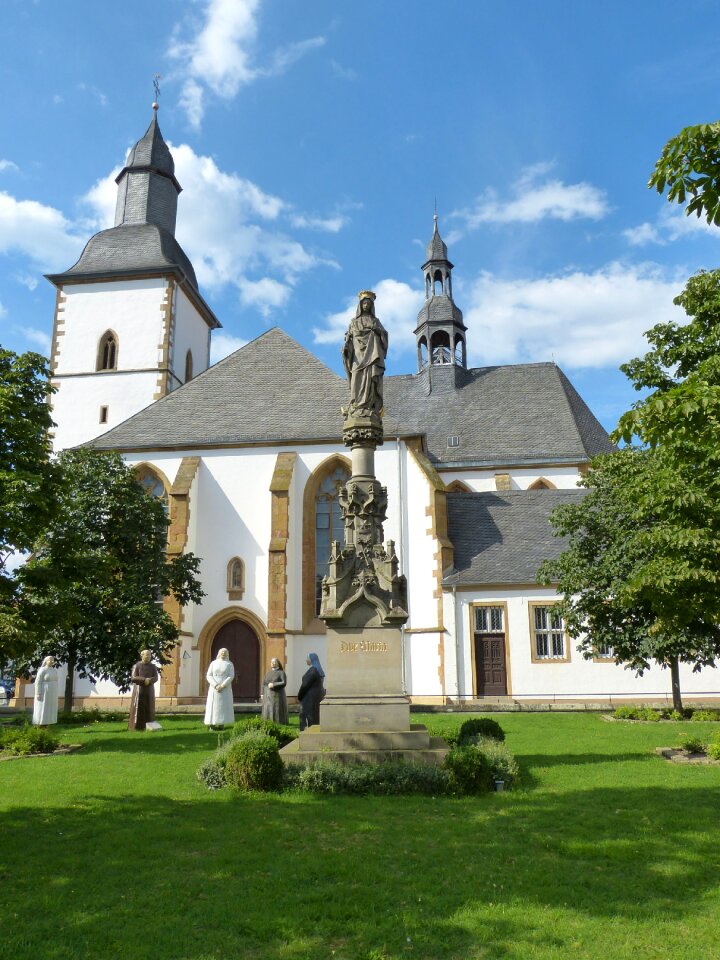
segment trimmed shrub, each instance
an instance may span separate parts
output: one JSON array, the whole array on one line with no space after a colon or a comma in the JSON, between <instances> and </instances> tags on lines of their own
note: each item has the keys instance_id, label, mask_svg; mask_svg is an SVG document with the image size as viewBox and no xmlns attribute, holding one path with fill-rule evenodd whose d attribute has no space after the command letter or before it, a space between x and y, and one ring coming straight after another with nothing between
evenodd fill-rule
<instances>
[{"instance_id":1,"label":"trimmed shrub","mask_svg":"<svg viewBox=\"0 0 720 960\"><path fill-rule=\"evenodd\" d=\"M720 721L720 711L709 709L700 709L694 711L690 719L697 722L714 721Z\"/></svg>"},{"instance_id":2,"label":"trimmed shrub","mask_svg":"<svg viewBox=\"0 0 720 960\"><path fill-rule=\"evenodd\" d=\"M624 720L633 720L637 719L637 712L638 708L630 705L622 705L615 710L612 715L615 719Z\"/></svg>"},{"instance_id":3,"label":"trimmed shrub","mask_svg":"<svg viewBox=\"0 0 720 960\"><path fill-rule=\"evenodd\" d=\"M465 721L460 725L457 741L460 746L465 745L470 742L472 738L477 737L491 738L497 741L505 741L505 734L500 725L496 721L489 718L473 718Z\"/></svg>"},{"instance_id":4,"label":"trimmed shrub","mask_svg":"<svg viewBox=\"0 0 720 960\"><path fill-rule=\"evenodd\" d=\"M264 719L257 714L252 716L239 720L235 723L232 729L231 739L234 740L250 732L260 731L274 738L281 748L299 737L299 731L287 725L281 725L269 720Z\"/></svg>"},{"instance_id":5,"label":"trimmed shrub","mask_svg":"<svg viewBox=\"0 0 720 960\"><path fill-rule=\"evenodd\" d=\"M720 760L720 737L715 737L707 746L706 750L708 758L715 760Z\"/></svg>"},{"instance_id":6,"label":"trimmed shrub","mask_svg":"<svg viewBox=\"0 0 720 960\"><path fill-rule=\"evenodd\" d=\"M279 754L278 740L259 730L248 733L230 742L225 765L225 777L228 784L240 790L260 790L265 791L276 790L280 786L283 770L283 764Z\"/></svg>"},{"instance_id":7,"label":"trimmed shrub","mask_svg":"<svg viewBox=\"0 0 720 960\"><path fill-rule=\"evenodd\" d=\"M487 760L494 780L502 780L505 784L505 789L510 789L519 778L519 768L516 758L510 751L506 744L489 737L477 737L467 746L473 746L483 754Z\"/></svg>"},{"instance_id":8,"label":"trimmed shrub","mask_svg":"<svg viewBox=\"0 0 720 960\"><path fill-rule=\"evenodd\" d=\"M682 748L689 753L704 753L706 750L706 741L696 735L689 733L681 735L681 744Z\"/></svg>"},{"instance_id":9,"label":"trimmed shrub","mask_svg":"<svg viewBox=\"0 0 720 960\"><path fill-rule=\"evenodd\" d=\"M490 763L486 756L480 748L475 746L457 746L452 748L445 758L444 765L449 774L452 788L456 792L462 794L476 794L489 791L494 789L494 777Z\"/></svg>"},{"instance_id":10,"label":"trimmed shrub","mask_svg":"<svg viewBox=\"0 0 720 960\"><path fill-rule=\"evenodd\" d=\"M227 782L225 772L227 757L231 743L227 743L216 750L214 754L204 760L198 769L196 775L198 780L206 785L210 789L219 789L225 786Z\"/></svg>"},{"instance_id":11,"label":"trimmed shrub","mask_svg":"<svg viewBox=\"0 0 720 960\"><path fill-rule=\"evenodd\" d=\"M26 725L22 727L7 728L0 735L0 749L19 755L26 755L40 753L52 753L60 745L60 740L45 728Z\"/></svg>"},{"instance_id":12,"label":"trimmed shrub","mask_svg":"<svg viewBox=\"0 0 720 960\"><path fill-rule=\"evenodd\" d=\"M662 712L649 707L634 705L624 705L619 707L614 711L613 715L615 719L633 720L641 720L653 722L658 722L662 717Z\"/></svg>"},{"instance_id":13,"label":"trimmed shrub","mask_svg":"<svg viewBox=\"0 0 720 960\"><path fill-rule=\"evenodd\" d=\"M283 783L284 788L319 794L381 795L385 796L416 794L439 796L450 792L450 779L446 770L439 766L409 761L385 761L378 763L357 763L343 764L336 761L322 759L308 764L290 764L285 771Z\"/></svg>"}]
</instances>

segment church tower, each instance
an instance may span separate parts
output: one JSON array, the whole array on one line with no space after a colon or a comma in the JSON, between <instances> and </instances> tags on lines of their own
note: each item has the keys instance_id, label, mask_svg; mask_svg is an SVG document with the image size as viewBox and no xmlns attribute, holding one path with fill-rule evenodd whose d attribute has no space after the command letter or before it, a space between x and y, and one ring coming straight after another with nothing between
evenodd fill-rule
<instances>
[{"instance_id":1,"label":"church tower","mask_svg":"<svg viewBox=\"0 0 720 960\"><path fill-rule=\"evenodd\" d=\"M153 104L153 118L144 136L133 146L116 181L118 188L114 226L91 237L76 264L63 273L46 277L57 289L51 358L52 381L57 390L52 401L56 427L54 445L56 450L80 444L102 434L209 367L210 332L221 325L199 291L193 266L175 238L177 203L181 188L174 173L174 161L157 122L157 104Z\"/></svg>"},{"instance_id":2,"label":"church tower","mask_svg":"<svg viewBox=\"0 0 720 960\"><path fill-rule=\"evenodd\" d=\"M435 213L433 233L426 250L426 259L422 267L425 280L425 301L419 313L415 331L419 373L427 367L450 364L466 368L466 328L461 310L455 305L452 295L452 273L453 265L448 258L447 246L440 236L438 228L438 217Z\"/></svg>"}]
</instances>

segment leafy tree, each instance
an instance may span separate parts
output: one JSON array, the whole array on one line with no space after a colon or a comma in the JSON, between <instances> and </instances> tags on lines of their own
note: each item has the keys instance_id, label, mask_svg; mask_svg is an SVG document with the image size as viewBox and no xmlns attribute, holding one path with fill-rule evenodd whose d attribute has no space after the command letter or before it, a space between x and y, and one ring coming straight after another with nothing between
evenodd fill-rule
<instances>
[{"instance_id":1,"label":"leafy tree","mask_svg":"<svg viewBox=\"0 0 720 960\"><path fill-rule=\"evenodd\" d=\"M35 639L34 663L49 653L67 665L66 703L71 703L74 669L93 680L110 678L122 689L129 689L131 669L141 648L148 648L162 664L177 641L178 630L162 607L162 598L171 594L183 605L200 602L203 595L197 576L199 559L189 553L166 559L167 519L162 502L146 493L120 455L81 449L62 452L57 461L62 477L58 515L48 524L31 558L18 574L22 590L16 613L24 630Z\"/></svg>"},{"instance_id":2,"label":"leafy tree","mask_svg":"<svg viewBox=\"0 0 720 960\"><path fill-rule=\"evenodd\" d=\"M662 194L667 190L667 198L669 202L687 203L686 214L694 213L699 217L704 214L708 223L720 224L720 120L713 123L686 127L676 136L670 139L663 149L648 184Z\"/></svg>"},{"instance_id":3,"label":"leafy tree","mask_svg":"<svg viewBox=\"0 0 720 960\"><path fill-rule=\"evenodd\" d=\"M579 641L579 647L588 658L601 646L610 646L616 659L641 674L655 661L671 670L674 707L682 710L678 663L685 662L697 669L712 664L720 654L720 594L718 585L720 510L712 505L712 492L695 489L691 465L680 475L659 449L627 448L596 458L580 484L590 491L580 503L562 505L551 517L557 535L568 536L568 549L557 559L543 565L538 576L542 582L556 582L565 599L558 604L570 635ZM714 513L714 526L706 529L699 520Z\"/></svg>"},{"instance_id":4,"label":"leafy tree","mask_svg":"<svg viewBox=\"0 0 720 960\"><path fill-rule=\"evenodd\" d=\"M0 659L11 658L21 652L24 645L22 634L16 630L13 612L17 586L16 578L7 570L8 559L14 554L29 551L39 533L51 518L56 508L56 471L50 460L49 430L53 427L47 402L52 390L49 384L47 361L37 353L16 354L0 346Z\"/></svg>"}]
</instances>

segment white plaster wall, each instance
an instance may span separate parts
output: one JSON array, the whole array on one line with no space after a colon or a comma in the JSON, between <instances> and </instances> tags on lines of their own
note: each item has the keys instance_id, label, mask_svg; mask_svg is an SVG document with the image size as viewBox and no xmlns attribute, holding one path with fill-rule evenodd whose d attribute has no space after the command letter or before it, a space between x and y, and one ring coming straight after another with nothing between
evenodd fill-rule
<instances>
[{"instance_id":1,"label":"white plaster wall","mask_svg":"<svg viewBox=\"0 0 720 960\"><path fill-rule=\"evenodd\" d=\"M58 450L85 442L104 433L151 403L157 387L157 369L160 363L163 325L162 308L167 286L166 279L150 279L67 285L63 290L66 300L58 315L57 353L54 384L59 388L52 401L53 418L57 425L54 434L54 449ZM96 371L98 344L106 330L113 330L118 336L117 371ZM99 423L101 405L108 405L108 423Z\"/></svg>"},{"instance_id":2,"label":"white plaster wall","mask_svg":"<svg viewBox=\"0 0 720 960\"><path fill-rule=\"evenodd\" d=\"M53 447L56 452L69 447L73 447L102 435L151 403L157 386L158 372L145 372L97 373L63 379L54 382L57 389L51 400L51 415L57 426L54 430ZM100 408L103 404L108 407L107 423L100 423Z\"/></svg>"},{"instance_id":3,"label":"white plaster wall","mask_svg":"<svg viewBox=\"0 0 720 960\"><path fill-rule=\"evenodd\" d=\"M65 333L58 339L58 357L56 373L60 374L95 371L98 345L101 336L110 328L117 334L119 342L116 364L119 370L157 367L161 354L163 321L162 308L168 281L160 278L66 285L62 291L67 299L59 316L65 319L60 329Z\"/></svg>"},{"instance_id":4,"label":"white plaster wall","mask_svg":"<svg viewBox=\"0 0 720 960\"><path fill-rule=\"evenodd\" d=\"M437 539L431 534L432 518L425 513L431 502L432 490L427 477L410 453L405 456L406 479L403 501L407 507L408 521L406 553L410 616L406 626L415 629L423 629L439 626L437 599L433 595L438 586L434 573L437 563L435 556L438 550Z\"/></svg>"},{"instance_id":5,"label":"white plaster wall","mask_svg":"<svg viewBox=\"0 0 720 960\"><path fill-rule=\"evenodd\" d=\"M409 669L406 673L407 694L414 697L431 696L442 696L442 687L439 671L440 664L439 649L440 634L436 632L431 633L405 634L406 657L409 662Z\"/></svg>"},{"instance_id":6,"label":"white plaster wall","mask_svg":"<svg viewBox=\"0 0 720 960\"><path fill-rule=\"evenodd\" d=\"M171 369L177 379L173 379L173 389L185 382L185 360L188 349L192 351L193 359L193 377L197 375L209 367L210 329L181 288L176 285L174 293L174 319L170 363Z\"/></svg>"},{"instance_id":7,"label":"white plaster wall","mask_svg":"<svg viewBox=\"0 0 720 960\"><path fill-rule=\"evenodd\" d=\"M523 468L510 468L500 467L489 470L472 469L464 470L451 469L447 470L439 469L439 473L447 486L455 480L460 480L475 492L496 491L495 473L509 474L512 489L527 489L540 478L551 481L559 489L571 489L576 487L580 474L576 466L558 466Z\"/></svg>"},{"instance_id":8,"label":"white plaster wall","mask_svg":"<svg viewBox=\"0 0 720 960\"><path fill-rule=\"evenodd\" d=\"M549 661L533 663L531 657L531 633L528 602L555 602L557 594L540 587L536 589L496 589L458 592L458 625L461 632L462 666L460 690L465 697L472 697L472 669L470 604L474 602L507 603L506 641L509 645L510 657L509 693L512 698L546 700L596 699L664 696L671 698L670 676L667 670L655 665L641 677L613 662L598 662L586 659L577 651L575 642L569 639L570 662ZM681 666L681 688L684 695L720 696L720 670L712 667L695 674L688 666Z\"/></svg>"}]
</instances>

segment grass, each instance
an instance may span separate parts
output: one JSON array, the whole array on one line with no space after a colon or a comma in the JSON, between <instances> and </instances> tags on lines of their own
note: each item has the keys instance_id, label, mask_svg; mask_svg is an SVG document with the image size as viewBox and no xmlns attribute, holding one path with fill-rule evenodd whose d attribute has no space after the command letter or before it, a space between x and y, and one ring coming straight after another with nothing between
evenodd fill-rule
<instances>
[{"instance_id":1,"label":"grass","mask_svg":"<svg viewBox=\"0 0 720 960\"><path fill-rule=\"evenodd\" d=\"M717 826L720 767L676 766L653 756L653 748L669 741L667 725L605 724L598 715L510 714L498 717L524 770L524 789L472 799L316 797L209 792L193 779L197 766L218 740L195 718L165 718L162 733L129 733L113 723L58 728L64 741L86 744L77 754L0 763L0 914L3 918L0 957L86 960L231 960L454 958L501 960L695 958L717 956L720 939L720 855ZM436 730L458 725L465 716L435 715L428 720ZM704 735L697 722L672 726L672 742L683 729Z\"/></svg>"}]
</instances>

